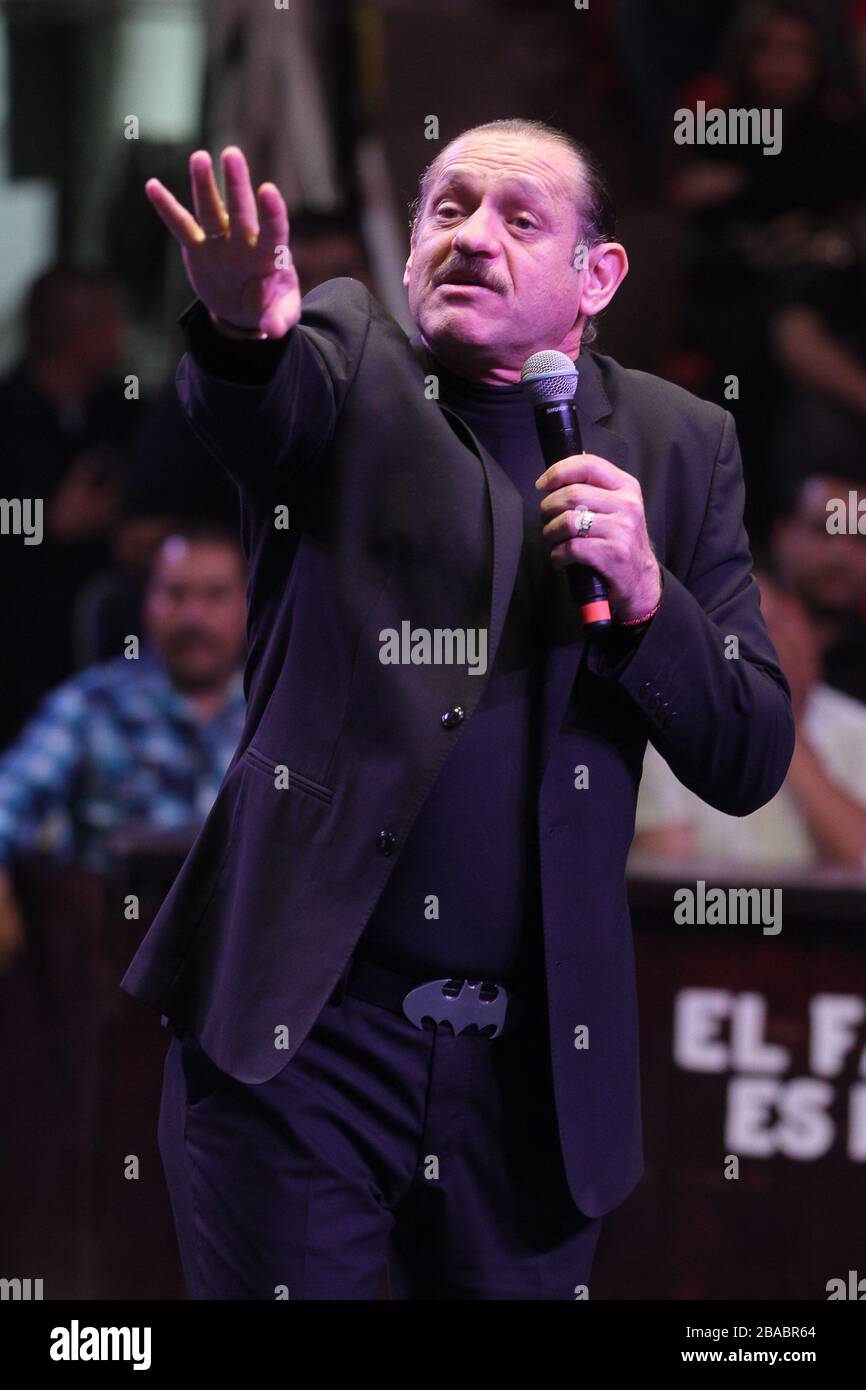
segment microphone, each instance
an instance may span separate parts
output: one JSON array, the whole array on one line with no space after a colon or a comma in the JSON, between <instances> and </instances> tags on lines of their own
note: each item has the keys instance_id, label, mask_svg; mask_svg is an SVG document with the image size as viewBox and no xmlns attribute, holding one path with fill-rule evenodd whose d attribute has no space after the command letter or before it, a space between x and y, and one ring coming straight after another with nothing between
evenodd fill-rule
<instances>
[{"instance_id":1,"label":"microphone","mask_svg":"<svg viewBox=\"0 0 866 1390\"><path fill-rule=\"evenodd\" d=\"M575 364L565 353L553 349L534 353L524 364L521 371L521 384L533 407L542 453L547 467L568 456L583 452L574 399L577 390L579 374ZM591 631L599 631L610 627L612 619L608 599L609 590L607 581L595 570L578 562L567 566L566 573L571 597L579 607L584 626Z\"/></svg>"}]
</instances>

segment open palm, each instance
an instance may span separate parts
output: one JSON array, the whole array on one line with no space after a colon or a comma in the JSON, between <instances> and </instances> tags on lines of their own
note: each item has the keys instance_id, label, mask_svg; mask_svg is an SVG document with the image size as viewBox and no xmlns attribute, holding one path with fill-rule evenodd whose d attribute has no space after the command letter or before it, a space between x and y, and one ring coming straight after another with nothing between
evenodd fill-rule
<instances>
[{"instance_id":1,"label":"open palm","mask_svg":"<svg viewBox=\"0 0 866 1390\"><path fill-rule=\"evenodd\" d=\"M281 337L299 321L301 297L296 270L288 248L289 225L285 202L274 183L262 183L254 194L245 155L237 146L228 146L220 154L226 202L220 195L210 155L204 150L194 151L189 160L194 217L156 177L147 181L145 191L154 208L179 243L189 281L196 295L215 317L237 327L256 329L270 337Z\"/></svg>"}]
</instances>

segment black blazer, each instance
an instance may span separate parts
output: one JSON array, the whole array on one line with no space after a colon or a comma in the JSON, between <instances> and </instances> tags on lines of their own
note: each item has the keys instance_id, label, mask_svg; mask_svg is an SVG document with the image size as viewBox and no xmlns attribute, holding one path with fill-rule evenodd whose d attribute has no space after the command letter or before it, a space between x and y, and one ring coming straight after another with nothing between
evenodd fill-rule
<instances>
[{"instance_id":1,"label":"black blazer","mask_svg":"<svg viewBox=\"0 0 866 1390\"><path fill-rule=\"evenodd\" d=\"M180 400L198 436L235 479L241 495L243 541L250 563L246 727L212 810L122 981L123 989L191 1029L215 1064L244 1083L262 1082L275 1074L301 1045L350 957L435 778L469 722L487 680L455 665L383 665L378 658L382 628L489 628L488 672L492 666L518 564L523 532L522 503L510 480L456 417L428 396L426 357L358 282L338 278L305 297L301 326L278 343L251 345L252 381L230 381L186 352L176 373ZM647 737L689 787L723 812L746 815L773 797L785 777L795 741L789 691L759 611L743 515L742 465L729 412L584 348L577 399L584 447L634 474L641 481L651 537L665 572L662 606L642 640L619 657L584 640L563 572L556 574L555 624L543 689L542 766L538 818L552 1065L563 1156L574 1200L591 1217L614 1208L635 1185L643 1169L634 962L624 876ZM190 348L209 333L197 300L180 317ZM443 726L442 714L459 704L464 722ZM724 655L729 633L739 638L739 660ZM578 765L588 767L589 787L574 789ZM575 1048L575 1029L589 1028L589 1048ZM289 507L289 529L273 524L279 507ZM276 787L277 767L288 768L288 790Z\"/></svg>"}]
</instances>

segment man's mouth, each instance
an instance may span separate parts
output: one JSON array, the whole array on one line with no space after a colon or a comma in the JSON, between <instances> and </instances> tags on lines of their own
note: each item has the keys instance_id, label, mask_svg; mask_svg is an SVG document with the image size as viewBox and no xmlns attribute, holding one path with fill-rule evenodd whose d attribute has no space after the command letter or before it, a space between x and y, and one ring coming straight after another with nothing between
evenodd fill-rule
<instances>
[{"instance_id":1,"label":"man's mouth","mask_svg":"<svg viewBox=\"0 0 866 1390\"><path fill-rule=\"evenodd\" d=\"M437 287L460 288L481 288L493 292L493 287L481 281L456 276L447 278L438 282Z\"/></svg>"},{"instance_id":2,"label":"man's mouth","mask_svg":"<svg viewBox=\"0 0 866 1390\"><path fill-rule=\"evenodd\" d=\"M447 286L452 287L470 287L487 289L491 291L495 291L495 286L478 275L474 275L466 270L456 268L451 272L439 273L435 280L435 288Z\"/></svg>"}]
</instances>

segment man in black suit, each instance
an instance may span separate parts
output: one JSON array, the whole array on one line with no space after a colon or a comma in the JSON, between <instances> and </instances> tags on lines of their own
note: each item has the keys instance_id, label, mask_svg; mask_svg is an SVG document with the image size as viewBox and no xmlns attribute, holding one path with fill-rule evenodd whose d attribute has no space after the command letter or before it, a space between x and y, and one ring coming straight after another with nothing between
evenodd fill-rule
<instances>
[{"instance_id":1,"label":"man in black suit","mask_svg":"<svg viewBox=\"0 0 866 1390\"><path fill-rule=\"evenodd\" d=\"M248 722L211 814L122 983L130 993L161 1010L176 1034L167 1054L160 1137L190 1293L196 1297L372 1298L387 1262L393 1295L406 1297L571 1299L584 1296L601 1218L629 1194L643 1172L634 968L624 871L647 738L685 783L722 811L745 815L773 797L785 776L794 740L789 691L761 618L745 530L740 457L729 413L587 349L593 319L609 303L628 268L604 183L581 147L547 127L509 120L471 129L443 149L421 179L405 279L418 332L411 341L357 281L331 280L302 300L289 253L285 204L272 183L253 190L241 151L223 150L224 205L206 152L190 157L195 218L155 179L147 194L180 243L196 299L181 317L187 345L176 383L193 428L238 484L248 565ZM525 358L546 347L567 353L581 373L576 402L585 452L545 469L519 376ZM616 623L604 637L587 639L570 596L564 568L585 561L608 579Z\"/></svg>"}]
</instances>

